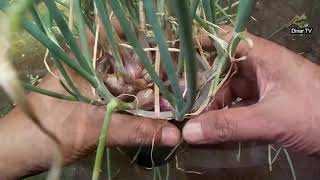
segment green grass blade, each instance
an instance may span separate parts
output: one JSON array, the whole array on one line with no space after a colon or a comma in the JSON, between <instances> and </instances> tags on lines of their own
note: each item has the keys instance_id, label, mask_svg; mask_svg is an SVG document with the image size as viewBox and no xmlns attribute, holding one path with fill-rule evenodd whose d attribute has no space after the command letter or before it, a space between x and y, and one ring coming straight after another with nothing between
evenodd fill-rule
<instances>
[{"instance_id":1,"label":"green grass blade","mask_svg":"<svg viewBox=\"0 0 320 180\"><path fill-rule=\"evenodd\" d=\"M234 57L236 48L237 48L242 38L241 34L237 33L233 38L229 44L227 48L228 50L228 52L223 54L219 59L219 63L217 67L217 71L216 72L217 74L214 80L214 88L218 87L219 82L220 80L221 74L225 71L228 66L229 68L230 62L231 64L229 56L230 53L231 57Z\"/></svg>"},{"instance_id":2,"label":"green grass blade","mask_svg":"<svg viewBox=\"0 0 320 180\"><path fill-rule=\"evenodd\" d=\"M186 72L187 84L186 103L183 109L177 116L177 120L182 120L185 114L189 112L193 105L195 101L196 95L196 72L197 68L196 66L194 48L192 36L192 22L191 15L189 11L188 2L186 1L173 0L173 6L176 13L179 25L180 32L180 39L181 39L183 43L182 47L183 51L185 54L185 66Z\"/></svg>"},{"instance_id":3,"label":"green grass blade","mask_svg":"<svg viewBox=\"0 0 320 180\"><path fill-rule=\"evenodd\" d=\"M1 0L0 3L0 10L5 11L9 6L9 0Z\"/></svg>"},{"instance_id":4,"label":"green grass blade","mask_svg":"<svg viewBox=\"0 0 320 180\"><path fill-rule=\"evenodd\" d=\"M191 3L192 8L191 13L192 17L194 18L197 12L198 6L199 8L200 0L192 0Z\"/></svg>"},{"instance_id":5,"label":"green grass blade","mask_svg":"<svg viewBox=\"0 0 320 180\"><path fill-rule=\"evenodd\" d=\"M69 4L67 4L65 0L55 0L57 4L58 4L67 9L71 8L70 7Z\"/></svg>"},{"instance_id":6,"label":"green grass blade","mask_svg":"<svg viewBox=\"0 0 320 180\"><path fill-rule=\"evenodd\" d=\"M242 39L241 32L245 31L245 28L250 19L250 17L255 5L256 0L240 0L239 6L238 9L238 18L235 29L236 33L228 47L228 54L230 54L233 58L236 49ZM218 65L217 70L217 75L215 78L214 83L214 87L217 87L220 80L220 77L222 73L226 68L230 62L228 62L229 58L229 55L224 54L221 58ZM224 11L221 7L217 5L217 7L223 11Z\"/></svg>"},{"instance_id":7,"label":"green grass blade","mask_svg":"<svg viewBox=\"0 0 320 180\"><path fill-rule=\"evenodd\" d=\"M59 82L65 91L66 91L71 95L76 97L75 93L71 91L67 85L65 84L63 80L59 79Z\"/></svg>"},{"instance_id":8,"label":"green grass blade","mask_svg":"<svg viewBox=\"0 0 320 180\"><path fill-rule=\"evenodd\" d=\"M129 16L131 17L133 21L132 24L133 24L135 28L139 28L140 20L139 13L139 9L138 4L139 4L137 0L129 0L131 1L126 0L122 0L121 2L123 7L127 7L126 8L128 11Z\"/></svg>"},{"instance_id":9,"label":"green grass blade","mask_svg":"<svg viewBox=\"0 0 320 180\"><path fill-rule=\"evenodd\" d=\"M70 87L72 89L73 93L79 101L83 101L81 100L83 99L81 94L77 88L74 84L72 80L66 71L62 64L60 59L55 56L57 55L52 54L53 57L55 61L54 62L55 65L59 70L61 74L64 78Z\"/></svg>"},{"instance_id":10,"label":"green grass blade","mask_svg":"<svg viewBox=\"0 0 320 180\"><path fill-rule=\"evenodd\" d=\"M46 32L46 29L45 31L43 24L42 26L42 22L38 13L39 13L36 8L36 6L35 8L36 4L34 2L30 9L31 14L35 22L43 32Z\"/></svg>"},{"instance_id":11,"label":"green grass blade","mask_svg":"<svg viewBox=\"0 0 320 180\"><path fill-rule=\"evenodd\" d=\"M238 13L238 17L235 29L236 32L241 32L245 31L246 26L250 19L252 13L255 6L256 0L240 0L237 15Z\"/></svg>"},{"instance_id":12,"label":"green grass blade","mask_svg":"<svg viewBox=\"0 0 320 180\"><path fill-rule=\"evenodd\" d=\"M107 171L108 175L108 180L112 180L112 176L111 161L111 152L110 148L108 148L106 149L107 159L107 163L108 173Z\"/></svg>"},{"instance_id":13,"label":"green grass blade","mask_svg":"<svg viewBox=\"0 0 320 180\"><path fill-rule=\"evenodd\" d=\"M55 57L57 56L53 54L52 56L54 57L54 63L59 70L62 75L67 82L68 84L71 88L73 92L71 93L79 100L85 100L85 98L83 97L75 86L73 82L63 66L59 58ZM38 20L36 22L39 27L43 27L42 28L47 35L54 43L58 45L58 43L51 29L51 27L49 27L45 24L43 19L40 14L34 3L30 11L33 11L33 17Z\"/></svg>"},{"instance_id":14,"label":"green grass blade","mask_svg":"<svg viewBox=\"0 0 320 180\"><path fill-rule=\"evenodd\" d=\"M166 166L166 180L169 180L170 178L170 163L167 163Z\"/></svg>"},{"instance_id":15,"label":"green grass blade","mask_svg":"<svg viewBox=\"0 0 320 180\"><path fill-rule=\"evenodd\" d=\"M221 15L225 17L221 19L225 19L224 18L228 19L229 22L233 25L235 25L235 23L232 19L222 7L218 4L216 4L217 11L218 10L221 14Z\"/></svg>"},{"instance_id":16,"label":"green grass blade","mask_svg":"<svg viewBox=\"0 0 320 180\"><path fill-rule=\"evenodd\" d=\"M52 30L52 24L50 22L50 18L50 14L48 10L46 12L47 14L43 17L40 13L35 3L34 3L31 9L33 18L38 26L42 29L45 34L55 43L58 45L60 45L59 44L55 36L55 35ZM45 17L48 16L49 16L49 17Z\"/></svg>"},{"instance_id":17,"label":"green grass blade","mask_svg":"<svg viewBox=\"0 0 320 180\"><path fill-rule=\"evenodd\" d=\"M195 19L205 30L214 35L217 35L216 29L217 28L213 27L206 22L208 21L206 21L200 17L199 17L196 13L194 17ZM217 50L218 56L221 57L224 52L224 49L223 48L219 43L215 42L216 41L212 39L214 45ZM216 2L215 3L216 5Z\"/></svg>"},{"instance_id":18,"label":"green grass blade","mask_svg":"<svg viewBox=\"0 0 320 180\"><path fill-rule=\"evenodd\" d=\"M293 180L297 180L295 171L292 160L291 159L288 151L286 150L288 149L283 148L283 150L285 154L289 165Z\"/></svg>"},{"instance_id":19,"label":"green grass blade","mask_svg":"<svg viewBox=\"0 0 320 180\"><path fill-rule=\"evenodd\" d=\"M232 8L233 0L228 0L227 4L228 2L228 6L227 13L230 15L232 12Z\"/></svg>"},{"instance_id":20,"label":"green grass blade","mask_svg":"<svg viewBox=\"0 0 320 180\"><path fill-rule=\"evenodd\" d=\"M134 47L135 51L139 57L140 62L143 64L150 76L158 87L163 96L169 101L172 106L174 106L175 102L170 93L166 88L150 63L147 56L137 38L135 33L134 33L130 24L126 16L124 11L120 5L118 0L110 0L109 3L114 13L117 17L121 25L123 30L126 35L128 41L132 47Z\"/></svg>"},{"instance_id":21,"label":"green grass blade","mask_svg":"<svg viewBox=\"0 0 320 180\"><path fill-rule=\"evenodd\" d=\"M82 8L80 2L80 0L73 0L74 4L75 8L74 8L77 21L76 21L78 26L80 38L81 43L82 47L82 51L85 59L90 66L91 69L93 69L92 67L92 63L91 58L89 46L87 36L85 30L85 23L82 12Z\"/></svg>"},{"instance_id":22,"label":"green grass blade","mask_svg":"<svg viewBox=\"0 0 320 180\"><path fill-rule=\"evenodd\" d=\"M160 167L155 167L156 172L158 179L158 180L162 180L162 175L161 174Z\"/></svg>"},{"instance_id":23,"label":"green grass blade","mask_svg":"<svg viewBox=\"0 0 320 180\"><path fill-rule=\"evenodd\" d=\"M38 10L35 3L34 2L32 8L31 6L32 15L35 20L37 25L44 31L50 39L58 45L58 43L54 35L51 30L51 27L48 27L44 22L43 17L42 19L40 13ZM66 71L65 70L59 59L55 57L54 59L54 63L61 73L67 82L70 87L71 87L73 91L72 94L79 100L80 100L82 96L75 86L73 82Z\"/></svg>"},{"instance_id":24,"label":"green grass blade","mask_svg":"<svg viewBox=\"0 0 320 180\"><path fill-rule=\"evenodd\" d=\"M99 179L101 170L103 157L105 149L106 141L109 130L109 127L111 119L112 113L117 109L118 105L118 102L115 98L113 101L112 99L108 105L107 104L106 111L104 121L102 127L101 133L99 139L98 147L97 148L95 162L92 176L92 180L97 180Z\"/></svg>"},{"instance_id":25,"label":"green grass blade","mask_svg":"<svg viewBox=\"0 0 320 180\"><path fill-rule=\"evenodd\" d=\"M229 60L228 56L229 57L227 54L223 54L219 59L218 57L218 62L219 60L216 72L216 74L215 78L213 82L214 89L216 89L218 86L220 81L221 75L223 71L224 67L226 67L227 61Z\"/></svg>"},{"instance_id":26,"label":"green grass blade","mask_svg":"<svg viewBox=\"0 0 320 180\"><path fill-rule=\"evenodd\" d=\"M149 23L151 25L154 32L155 36L159 49L162 62L162 63L167 74L168 78L170 82L170 85L175 95L176 107L179 112L183 107L184 103L183 97L181 92L176 74L176 71L174 67L172 58L170 52L169 54L167 43L163 34L157 17L156 14L154 6L153 1L148 0L144 0L144 3L146 15Z\"/></svg>"},{"instance_id":27,"label":"green grass blade","mask_svg":"<svg viewBox=\"0 0 320 180\"><path fill-rule=\"evenodd\" d=\"M212 14L211 17L212 15L212 19L211 23L216 24L216 1L218 0L210 0L211 14Z\"/></svg>"},{"instance_id":28,"label":"green grass blade","mask_svg":"<svg viewBox=\"0 0 320 180\"><path fill-rule=\"evenodd\" d=\"M96 30L95 17L94 9L95 9L94 5L94 1L82 0L80 0L82 9L82 13L85 23L92 33L94 34L95 30Z\"/></svg>"},{"instance_id":29,"label":"green grass blade","mask_svg":"<svg viewBox=\"0 0 320 180\"><path fill-rule=\"evenodd\" d=\"M204 10L205 16L207 21L212 22L213 22L213 20L212 13L213 15L211 8L211 3L210 1L212 0L202 0L202 6Z\"/></svg>"},{"instance_id":30,"label":"green grass blade","mask_svg":"<svg viewBox=\"0 0 320 180\"><path fill-rule=\"evenodd\" d=\"M86 71L79 65L74 62L66 53L66 52L57 45L45 34L41 31L38 26L31 22L27 20L25 20L23 24L25 29L34 37L47 48L49 49L51 53L68 65L71 68L77 72L84 78L90 82L93 86L93 87L97 87L98 83L95 78Z\"/></svg>"},{"instance_id":31,"label":"green grass blade","mask_svg":"<svg viewBox=\"0 0 320 180\"><path fill-rule=\"evenodd\" d=\"M221 74L225 71L228 66L229 68L230 62L231 64L229 55L232 57L234 57L236 49L241 41L242 40L246 40L247 37L242 33L236 33L229 44L227 48L228 51L227 54L222 54L224 55L220 58L219 59L219 63L217 69L217 74L214 81L214 87L217 87L219 83ZM251 46L250 43L249 45Z\"/></svg>"},{"instance_id":32,"label":"green grass blade","mask_svg":"<svg viewBox=\"0 0 320 180\"><path fill-rule=\"evenodd\" d=\"M152 180L157 180L157 177L156 168L152 168L152 176L153 174Z\"/></svg>"},{"instance_id":33,"label":"green grass blade","mask_svg":"<svg viewBox=\"0 0 320 180\"><path fill-rule=\"evenodd\" d=\"M207 21L206 21L197 15L195 17L196 20L205 30L214 35L217 36L217 33L215 27L212 26L207 23ZM214 45L217 50L218 56L221 56L224 52L224 50L221 44L217 42L211 38L209 39L212 39Z\"/></svg>"},{"instance_id":34,"label":"green grass blade","mask_svg":"<svg viewBox=\"0 0 320 180\"><path fill-rule=\"evenodd\" d=\"M55 33L54 33L55 31L53 29L54 25L54 21L48 9L46 8L43 16L40 16L40 19L42 19L42 24L48 27L48 29L52 34L55 39L56 39L55 37ZM49 38L52 39L52 37ZM58 45L58 42L57 43Z\"/></svg>"},{"instance_id":35,"label":"green grass blade","mask_svg":"<svg viewBox=\"0 0 320 180\"><path fill-rule=\"evenodd\" d=\"M78 101L78 99L72 96L70 96L54 92L44 89L38 87L30 84L28 83L23 83L24 88L30 91L31 91L44 95L60 99L64 100L73 101Z\"/></svg>"},{"instance_id":36,"label":"green grass blade","mask_svg":"<svg viewBox=\"0 0 320 180\"><path fill-rule=\"evenodd\" d=\"M80 49L77 44L75 39L66 22L65 21L61 11L58 9L55 3L55 1L49 0L45 0L45 3L51 14L56 23L59 28L65 39L65 40L73 52L73 53L81 66L85 70L90 74L93 75L93 71L89 64L86 61Z\"/></svg>"},{"instance_id":37,"label":"green grass blade","mask_svg":"<svg viewBox=\"0 0 320 180\"><path fill-rule=\"evenodd\" d=\"M253 48L253 43L251 39L248 37L242 32L239 33L235 33L234 36L229 44L227 48L227 54L223 54L222 58L220 60L219 58L219 63L217 69L217 73L216 77L214 81L214 87L217 87L219 82L221 73L227 70L226 69L230 64L230 57L234 57L235 55L236 49L241 41L241 40L245 40L251 48L252 46Z\"/></svg>"},{"instance_id":38,"label":"green grass blade","mask_svg":"<svg viewBox=\"0 0 320 180\"><path fill-rule=\"evenodd\" d=\"M112 53L114 58L116 62L116 66L117 70L123 73L126 73L121 57L119 53L118 44L117 38L115 36L117 35L114 30L112 26L112 23L109 18L107 10L107 6L106 6L104 1L102 0L95 0L96 6L100 17L107 34L107 36Z\"/></svg>"},{"instance_id":39,"label":"green grass blade","mask_svg":"<svg viewBox=\"0 0 320 180\"><path fill-rule=\"evenodd\" d=\"M177 76L180 76L183 71L184 67L184 61L185 63L184 58L185 58L184 55L183 49L180 48L179 58L178 61L177 70L176 72ZM182 43L181 41L180 43Z\"/></svg>"}]
</instances>

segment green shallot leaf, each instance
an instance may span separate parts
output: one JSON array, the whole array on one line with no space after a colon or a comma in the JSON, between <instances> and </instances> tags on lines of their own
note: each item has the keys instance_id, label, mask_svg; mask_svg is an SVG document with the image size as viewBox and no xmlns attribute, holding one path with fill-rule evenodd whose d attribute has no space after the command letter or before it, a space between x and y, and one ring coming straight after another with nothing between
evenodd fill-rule
<instances>
[{"instance_id":1,"label":"green shallot leaf","mask_svg":"<svg viewBox=\"0 0 320 180\"><path fill-rule=\"evenodd\" d=\"M116 67L118 71L125 73L125 71L123 63L121 57L119 53L118 44L116 37L115 38L116 34L112 26L112 23L109 18L107 10L107 6L106 6L104 1L102 0L95 0L96 6L102 22L107 34L107 35L113 56L116 62Z\"/></svg>"},{"instance_id":2,"label":"green shallot leaf","mask_svg":"<svg viewBox=\"0 0 320 180\"><path fill-rule=\"evenodd\" d=\"M127 39L130 44L134 48L136 52L139 57L139 59L146 69L150 76L159 88L159 89L162 94L170 103L173 107L175 104L174 99L170 93L166 88L161 80L155 71L147 56L137 38L135 33L133 31L124 11L120 5L118 0L110 0L109 3L114 13L117 17L123 30L126 35Z\"/></svg>"},{"instance_id":3,"label":"green shallot leaf","mask_svg":"<svg viewBox=\"0 0 320 180\"><path fill-rule=\"evenodd\" d=\"M55 3L55 1L49 0L45 0L46 5L48 8L52 16L59 28L65 39L72 51L82 68L90 74L93 75L93 71L89 64L85 59L80 49L77 44L75 39L67 24L64 19L62 12L58 9Z\"/></svg>"},{"instance_id":4,"label":"green shallot leaf","mask_svg":"<svg viewBox=\"0 0 320 180\"><path fill-rule=\"evenodd\" d=\"M240 0L237 15L238 13L238 17L237 22L235 27L235 31L239 33L245 31L245 28L250 19L252 13L255 6L256 0Z\"/></svg>"},{"instance_id":5,"label":"green shallot leaf","mask_svg":"<svg viewBox=\"0 0 320 180\"><path fill-rule=\"evenodd\" d=\"M44 34L38 26L31 22L27 20L25 20L23 24L24 28L34 37L41 43L50 50L50 52L58 58L60 59L70 67L91 83L93 87L97 87L98 83L96 79L79 65L80 64L75 63L67 54L65 51L54 42L45 34Z\"/></svg>"},{"instance_id":6,"label":"green shallot leaf","mask_svg":"<svg viewBox=\"0 0 320 180\"><path fill-rule=\"evenodd\" d=\"M154 32L157 43L159 48L161 59L162 61L169 80L170 81L170 85L175 95L175 96L176 107L179 112L182 109L184 102L180 89L178 81L174 67L172 58L168 50L168 46L164 36L161 29L158 19L156 15L154 6L153 1L148 0L144 0L144 3L146 15L149 23L151 25Z\"/></svg>"},{"instance_id":7,"label":"green shallot leaf","mask_svg":"<svg viewBox=\"0 0 320 180\"><path fill-rule=\"evenodd\" d=\"M85 30L85 23L84 18L82 13L82 9L81 5L80 0L74 0L75 12L77 21L76 21L78 26L80 38L82 49L84 56L84 57L87 62L91 67L92 68L91 58L89 46L87 36Z\"/></svg>"},{"instance_id":8,"label":"green shallot leaf","mask_svg":"<svg viewBox=\"0 0 320 180\"><path fill-rule=\"evenodd\" d=\"M191 15L189 11L188 2L186 1L172 0L174 9L175 9L179 25L180 34L180 38L183 43L182 48L184 50L182 50L185 54L185 64L187 84L186 101L184 108L177 115L177 120L181 121L182 120L183 120L184 115L190 111L195 101L196 95L196 89L197 85L196 81L197 71L196 73L197 68L196 65L193 41L192 36L192 22Z\"/></svg>"}]
</instances>

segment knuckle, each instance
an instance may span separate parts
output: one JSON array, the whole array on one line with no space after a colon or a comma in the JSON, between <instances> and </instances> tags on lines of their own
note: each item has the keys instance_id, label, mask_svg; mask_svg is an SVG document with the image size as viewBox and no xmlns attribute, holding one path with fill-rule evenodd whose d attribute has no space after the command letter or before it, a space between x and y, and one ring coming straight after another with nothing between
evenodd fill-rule
<instances>
[{"instance_id":1,"label":"knuckle","mask_svg":"<svg viewBox=\"0 0 320 180\"><path fill-rule=\"evenodd\" d=\"M220 143L228 141L234 139L236 136L237 125L233 118L230 118L226 112L222 110L218 113L216 113L212 120L205 122L207 123L202 123L202 127L204 128L204 134L205 138L210 140L214 143Z\"/></svg>"},{"instance_id":2,"label":"knuckle","mask_svg":"<svg viewBox=\"0 0 320 180\"><path fill-rule=\"evenodd\" d=\"M135 128L135 133L133 136L129 136L129 142L131 142L133 144L150 144L152 141L154 137L154 129L150 121L146 120L147 119L142 119L142 120L138 122Z\"/></svg>"}]
</instances>

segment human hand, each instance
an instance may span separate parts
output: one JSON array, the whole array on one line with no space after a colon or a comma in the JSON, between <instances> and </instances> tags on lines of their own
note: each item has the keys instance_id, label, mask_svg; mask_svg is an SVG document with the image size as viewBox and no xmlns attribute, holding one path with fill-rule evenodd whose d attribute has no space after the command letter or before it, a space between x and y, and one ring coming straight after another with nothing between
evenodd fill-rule
<instances>
[{"instance_id":1,"label":"human hand","mask_svg":"<svg viewBox=\"0 0 320 180\"><path fill-rule=\"evenodd\" d=\"M35 113L45 127L56 135L61 142L63 153L65 163L70 163L86 155L90 152L94 150L98 142L102 126L105 108L82 103L65 101L45 96L35 93L30 93L27 98ZM0 137L1 145L5 148L0 148L0 170L1 178L8 179L18 179L24 176L48 169L51 164L54 150L52 141L32 123L18 106L0 121ZM110 124L110 128L107 140L107 146L128 146L145 144L151 144L153 138L156 145L175 146L180 140L180 131L173 125L165 121L142 118L114 113ZM53 76L48 75L41 81L39 87L63 94L67 93ZM92 90L86 81L69 69L69 72L75 84L84 95L88 96L92 96Z\"/></svg>"},{"instance_id":2,"label":"human hand","mask_svg":"<svg viewBox=\"0 0 320 180\"><path fill-rule=\"evenodd\" d=\"M316 109L320 106L320 68L306 59L299 55L294 53L287 49L271 42L247 33L254 43L253 49L249 49L248 45L242 42L236 52L237 56L247 56L247 60L237 62L238 71L218 94L216 101L212 104L211 109L220 109L207 112L187 122L183 130L183 138L190 143L195 144L216 144L231 141L243 141L254 140L265 141L279 144L290 149L308 154L315 154L320 155L320 111ZM221 109L231 104L237 97L243 98L238 107L227 109ZM226 41L230 41L233 30L229 27L223 27L229 32L222 35ZM206 38L202 40L203 45L208 44Z\"/></svg>"},{"instance_id":3,"label":"human hand","mask_svg":"<svg viewBox=\"0 0 320 180\"><path fill-rule=\"evenodd\" d=\"M55 126L62 126L54 129L58 130L57 135L61 137L62 142L68 142L66 148L70 148L71 153L70 158L78 153L79 153L84 155L94 149L98 141L105 112L105 108L77 102L73 102L63 101L33 93L30 95L33 100L38 99L39 105L34 107L38 107L42 104L47 104L52 107L39 111L39 116L42 117L48 118L48 121L43 120L44 123L52 123L49 128ZM107 140L107 146L122 146L139 145L143 144L146 145L151 143L155 136L155 143L161 145L174 146L180 141L180 131L173 125L166 121L156 120L114 113L111 120L109 134ZM92 97L92 90L86 81L72 72L71 70L70 73L74 81L82 93L88 97ZM57 81L51 76L45 78L40 87L58 92L65 93L65 91ZM52 117L45 117L45 114L52 114Z\"/></svg>"}]
</instances>

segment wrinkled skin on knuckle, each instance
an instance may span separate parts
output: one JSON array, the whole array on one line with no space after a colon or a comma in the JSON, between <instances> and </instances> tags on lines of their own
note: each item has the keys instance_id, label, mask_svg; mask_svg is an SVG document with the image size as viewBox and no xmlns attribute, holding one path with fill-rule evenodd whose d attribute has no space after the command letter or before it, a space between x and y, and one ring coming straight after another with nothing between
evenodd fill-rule
<instances>
[{"instance_id":1,"label":"wrinkled skin on knuckle","mask_svg":"<svg viewBox=\"0 0 320 180\"><path fill-rule=\"evenodd\" d=\"M225 111L221 111L221 112L212 115L211 119L204 119L209 117L208 116L204 117L200 120L204 135L205 139L206 139L210 142L215 144L217 143L221 143L226 142L235 138L236 136L237 126L236 121L235 121L231 118L229 116Z\"/></svg>"},{"instance_id":2,"label":"wrinkled skin on knuckle","mask_svg":"<svg viewBox=\"0 0 320 180\"><path fill-rule=\"evenodd\" d=\"M158 135L159 129L151 120L149 120L142 118L135 126L135 134L132 134L134 135L128 137L128 140L129 144L134 145L141 145L139 144L146 145L151 144L153 140L155 144L159 143L160 139Z\"/></svg>"}]
</instances>

